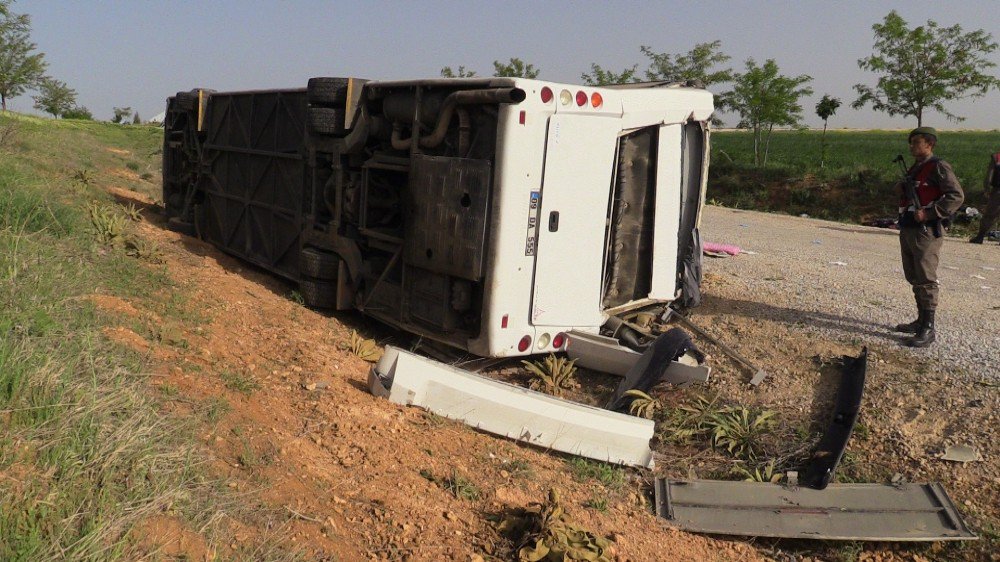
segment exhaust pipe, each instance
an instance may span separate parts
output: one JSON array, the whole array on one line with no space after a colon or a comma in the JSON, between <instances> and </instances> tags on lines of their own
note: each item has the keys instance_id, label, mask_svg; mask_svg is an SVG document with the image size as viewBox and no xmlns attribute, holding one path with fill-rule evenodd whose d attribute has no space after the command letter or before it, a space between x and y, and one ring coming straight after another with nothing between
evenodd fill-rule
<instances>
[{"instance_id":1,"label":"exhaust pipe","mask_svg":"<svg viewBox=\"0 0 1000 562\"><path fill-rule=\"evenodd\" d=\"M409 139L402 139L399 124L394 126L391 138L392 148L399 150L406 150L410 148L414 137L418 137L420 147L429 148L437 146L443 141L449 127L452 115L458 105L487 104L516 104L526 100L526 93L521 88L496 88L492 89L465 90L452 93L445 100L434 131L426 137L422 137L416 132Z\"/></svg>"}]
</instances>

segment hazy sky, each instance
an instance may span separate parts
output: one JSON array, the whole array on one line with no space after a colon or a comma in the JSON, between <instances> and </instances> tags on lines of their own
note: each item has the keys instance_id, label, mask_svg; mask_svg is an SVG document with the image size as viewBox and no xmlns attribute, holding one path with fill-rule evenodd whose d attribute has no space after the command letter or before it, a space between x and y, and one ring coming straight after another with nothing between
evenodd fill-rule
<instances>
[{"instance_id":1,"label":"hazy sky","mask_svg":"<svg viewBox=\"0 0 1000 562\"><path fill-rule=\"evenodd\" d=\"M641 73L649 64L638 48L648 44L655 52L684 53L697 43L720 39L734 69L742 70L745 58L774 59L785 75L812 75L815 94L803 102L806 125L822 125L813 108L825 92L845 102L830 122L830 127L910 128L916 120L849 108L856 82L875 84L875 76L858 69L857 60L872 53L872 26L894 8L913 26L932 19L944 26L960 23L966 31L983 28L997 36L995 0L955 1L746 1L576 2L388 1L132 0L18 0L12 10L31 15L34 40L49 62L49 74L76 89L79 102L101 119L110 118L113 106L131 106L147 119L163 111L166 96L198 86L220 90L304 87L310 76L355 76L376 79L436 77L443 66L464 66L483 75L492 75L492 61L517 57L538 67L541 79L578 83L593 62L616 72L637 63ZM943 128L1000 129L1000 93L992 92L985 97L951 104L948 109L968 119L958 125L931 111L924 123ZM27 94L13 100L12 109L30 112L33 100ZM723 116L730 125L737 119Z\"/></svg>"}]
</instances>

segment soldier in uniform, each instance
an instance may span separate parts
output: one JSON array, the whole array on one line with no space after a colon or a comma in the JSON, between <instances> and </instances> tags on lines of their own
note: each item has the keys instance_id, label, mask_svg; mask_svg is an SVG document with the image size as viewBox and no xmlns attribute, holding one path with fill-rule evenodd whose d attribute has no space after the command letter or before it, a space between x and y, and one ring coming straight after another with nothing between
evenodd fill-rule
<instances>
[{"instance_id":1,"label":"soldier in uniform","mask_svg":"<svg viewBox=\"0 0 1000 562\"><path fill-rule=\"evenodd\" d=\"M938 302L937 270L940 252L943 242L944 222L959 209L964 199L964 193L950 165L932 154L937 141L936 130L930 127L918 127L909 133L909 151L916 161L906 174L906 180L913 189L908 189L903 181L896 185L900 195L899 213L900 241L902 263L905 277L912 287L919 315L914 322L896 325L896 331L914 335L905 341L913 347L928 347L935 339L935 312ZM907 192L915 193L916 201L907 196Z\"/></svg>"},{"instance_id":2,"label":"soldier in uniform","mask_svg":"<svg viewBox=\"0 0 1000 562\"><path fill-rule=\"evenodd\" d=\"M971 243L982 244L986 236L997 219L1000 215L1000 152L991 155L991 157L984 183L984 192L988 198L987 205L982 215L979 230L977 234L969 240Z\"/></svg>"}]
</instances>

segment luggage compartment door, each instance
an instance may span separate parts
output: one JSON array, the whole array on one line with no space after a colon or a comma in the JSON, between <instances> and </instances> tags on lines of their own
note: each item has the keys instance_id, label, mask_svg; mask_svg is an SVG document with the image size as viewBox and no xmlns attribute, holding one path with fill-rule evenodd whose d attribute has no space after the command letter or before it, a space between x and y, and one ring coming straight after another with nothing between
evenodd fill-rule
<instances>
[{"instance_id":1,"label":"luggage compartment door","mask_svg":"<svg viewBox=\"0 0 1000 562\"><path fill-rule=\"evenodd\" d=\"M601 292L608 205L620 128L620 120L598 116L564 115L551 116L549 121L538 228L538 237L531 316L532 324L546 326L598 326L603 323Z\"/></svg>"}]
</instances>

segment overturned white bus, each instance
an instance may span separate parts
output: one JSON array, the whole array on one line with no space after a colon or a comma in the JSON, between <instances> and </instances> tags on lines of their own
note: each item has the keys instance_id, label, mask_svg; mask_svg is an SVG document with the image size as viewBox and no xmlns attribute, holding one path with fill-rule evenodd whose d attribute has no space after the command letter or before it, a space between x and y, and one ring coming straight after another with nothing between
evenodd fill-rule
<instances>
[{"instance_id":1,"label":"overturned white bus","mask_svg":"<svg viewBox=\"0 0 1000 562\"><path fill-rule=\"evenodd\" d=\"M309 306L357 310L402 329L479 355L498 357L557 351L565 347L567 331L597 333L610 317L653 304L675 301L697 302L701 252L697 229L706 184L712 95L705 90L652 83L610 87L588 87L517 78L488 78L375 81L341 78L314 78L302 89L231 92L193 90L170 97L167 102L163 171L164 204L171 227L200 237L226 251L294 281Z\"/></svg>"}]
</instances>

